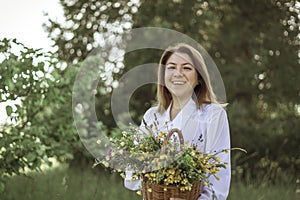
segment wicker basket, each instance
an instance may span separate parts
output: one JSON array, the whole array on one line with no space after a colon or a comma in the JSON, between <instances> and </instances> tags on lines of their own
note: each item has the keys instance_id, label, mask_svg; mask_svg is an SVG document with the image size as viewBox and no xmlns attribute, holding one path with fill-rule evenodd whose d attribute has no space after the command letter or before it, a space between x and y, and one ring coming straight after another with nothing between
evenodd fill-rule
<instances>
[{"instance_id":1,"label":"wicker basket","mask_svg":"<svg viewBox=\"0 0 300 200\"><path fill-rule=\"evenodd\" d=\"M178 198L188 200L197 200L200 195L200 183L198 182L193 183L192 189L188 191L180 191L180 188L174 185L155 184L143 181L142 187L143 185L143 187L142 191L144 200L170 200L170 198Z\"/></svg>"},{"instance_id":2,"label":"wicker basket","mask_svg":"<svg viewBox=\"0 0 300 200\"><path fill-rule=\"evenodd\" d=\"M148 181L142 181L142 192L144 200L168 200L171 198L177 198L189 200L197 200L200 195L200 182L195 182L192 184L192 188L191 190L181 191L179 186L173 185L167 185L161 184L151 183ZM180 143L181 145L184 144L184 140L182 134L182 132L178 129L172 129L168 134L165 139L162 145L161 154L163 154L164 153L168 142L171 136L176 132L177 132L179 137Z\"/></svg>"}]
</instances>

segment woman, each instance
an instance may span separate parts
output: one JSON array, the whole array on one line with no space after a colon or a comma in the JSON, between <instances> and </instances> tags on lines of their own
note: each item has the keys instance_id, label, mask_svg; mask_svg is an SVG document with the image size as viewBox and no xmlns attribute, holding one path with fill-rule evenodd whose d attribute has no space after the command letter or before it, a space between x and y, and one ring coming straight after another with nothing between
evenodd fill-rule
<instances>
[{"instance_id":1,"label":"woman","mask_svg":"<svg viewBox=\"0 0 300 200\"><path fill-rule=\"evenodd\" d=\"M157 93L158 105L149 109L144 116L144 120L148 125L152 123L156 120L160 122L159 130L163 130L169 128L177 128L181 130L185 141L192 145L197 145L199 151L208 153L225 149L230 149L230 140L229 127L226 112L217 101L211 86L209 75L204 61L200 53L194 48L186 44L180 43L165 50L161 57L158 72L158 78ZM230 154L221 153L219 155L222 161L228 163L227 169L221 169L217 175L221 178L218 181L214 176L210 176L210 181L213 185L215 197L214 199L223 200L227 198L229 192L231 172L230 165ZM127 176L125 180L125 187L135 190L139 189L140 185L139 181L132 181L130 172L127 172ZM209 187L201 187L201 196L197 199L201 200L208 199L213 199L213 190ZM146 126L143 123L141 127ZM168 120L168 123L163 123Z\"/></svg>"}]
</instances>

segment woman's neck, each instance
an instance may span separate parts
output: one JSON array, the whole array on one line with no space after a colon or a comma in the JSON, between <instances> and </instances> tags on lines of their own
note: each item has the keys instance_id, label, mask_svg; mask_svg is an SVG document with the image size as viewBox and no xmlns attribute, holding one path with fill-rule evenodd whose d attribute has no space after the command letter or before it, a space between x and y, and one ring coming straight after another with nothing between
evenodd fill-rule
<instances>
[{"instance_id":1,"label":"woman's neck","mask_svg":"<svg viewBox=\"0 0 300 200\"><path fill-rule=\"evenodd\" d=\"M176 98L178 97L172 99L172 103L170 111L170 117L171 121L174 119L181 110L187 103L190 99L190 98L183 99L181 98Z\"/></svg>"},{"instance_id":2,"label":"woman's neck","mask_svg":"<svg viewBox=\"0 0 300 200\"><path fill-rule=\"evenodd\" d=\"M180 110L185 106L190 99L192 97L186 98L179 98L175 97L175 99L173 96L172 101L172 105L171 109Z\"/></svg>"}]
</instances>

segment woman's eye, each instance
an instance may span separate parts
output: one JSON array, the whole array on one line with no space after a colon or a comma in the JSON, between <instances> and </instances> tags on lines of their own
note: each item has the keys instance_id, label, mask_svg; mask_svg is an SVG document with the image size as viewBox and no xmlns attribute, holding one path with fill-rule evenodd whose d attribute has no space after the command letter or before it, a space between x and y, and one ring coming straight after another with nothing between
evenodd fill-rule
<instances>
[{"instance_id":1,"label":"woman's eye","mask_svg":"<svg viewBox=\"0 0 300 200\"><path fill-rule=\"evenodd\" d=\"M167 69L175 69L175 66L167 66Z\"/></svg>"},{"instance_id":2,"label":"woman's eye","mask_svg":"<svg viewBox=\"0 0 300 200\"><path fill-rule=\"evenodd\" d=\"M188 66L184 67L185 70L192 70L192 67L186 67Z\"/></svg>"}]
</instances>

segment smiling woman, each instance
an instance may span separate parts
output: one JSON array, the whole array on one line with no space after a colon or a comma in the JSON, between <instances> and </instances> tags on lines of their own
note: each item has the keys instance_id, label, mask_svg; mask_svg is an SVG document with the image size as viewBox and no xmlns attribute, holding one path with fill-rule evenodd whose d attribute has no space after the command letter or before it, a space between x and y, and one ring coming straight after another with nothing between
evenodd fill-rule
<instances>
[{"instance_id":1,"label":"smiling woman","mask_svg":"<svg viewBox=\"0 0 300 200\"><path fill-rule=\"evenodd\" d=\"M205 172L209 178L209 184L197 187L200 191L193 200L208 200L213 199L220 200L224 200L228 197L231 176L230 159L230 153L226 153L222 151L230 149L230 141L229 126L226 111L217 101L211 83L206 64L200 52L191 46L186 44L179 43L166 49L161 57L158 70L157 97L158 101L158 105L151 108L145 113L141 127L142 129L149 130L149 126L155 132L172 132L172 130L179 130L183 139L188 145L198 147L194 150L207 154L219 152L220 161L227 163L226 168L219 171L214 176L212 172ZM126 187L133 190L138 190L141 186L140 180L132 180L134 172L129 171L126 173L125 184ZM177 194L169 199L181 199L177 197L187 197L181 191ZM178 141L179 134L173 137L174 141ZM158 194L165 193L159 190Z\"/></svg>"},{"instance_id":2,"label":"smiling woman","mask_svg":"<svg viewBox=\"0 0 300 200\"><path fill-rule=\"evenodd\" d=\"M190 46L185 44L179 44L165 50L160 60L158 79L157 93L159 104L159 113L166 109L170 104L170 103L178 100L178 97L171 92L168 87L168 81L167 79L170 75L173 80L178 79L178 75L182 80L186 80L189 86L187 93L189 92L189 98L194 94L197 101L197 106L199 107L205 103L217 103L216 96L212 88L210 79L206 64L201 54L197 50ZM180 98L181 102L180 108L187 102ZM179 74L178 73L178 69L180 69ZM171 73L175 71L175 74Z\"/></svg>"},{"instance_id":3,"label":"smiling woman","mask_svg":"<svg viewBox=\"0 0 300 200\"><path fill-rule=\"evenodd\" d=\"M193 63L191 59L188 54L182 53L175 53L170 56L167 62L165 68L165 83L166 87L170 92L173 100L173 104L171 112L171 119L172 121L181 109L180 105L185 105L188 101L192 95L194 87L199 84L197 72L192 63ZM179 101L180 98L180 103Z\"/></svg>"}]
</instances>

